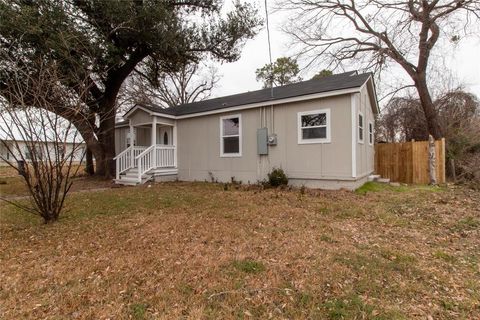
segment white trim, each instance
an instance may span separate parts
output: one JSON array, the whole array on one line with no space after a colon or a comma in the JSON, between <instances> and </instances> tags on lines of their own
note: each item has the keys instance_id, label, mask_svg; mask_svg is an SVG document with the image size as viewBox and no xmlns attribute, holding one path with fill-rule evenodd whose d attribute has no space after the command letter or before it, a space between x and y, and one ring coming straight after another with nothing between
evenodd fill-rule
<instances>
[{"instance_id":1,"label":"white trim","mask_svg":"<svg viewBox=\"0 0 480 320\"><path fill-rule=\"evenodd\" d=\"M233 115L223 116L219 118L220 130L220 157L241 157L242 155L242 121L241 114L235 114ZM239 120L239 135L238 133L239 141L239 152L237 153L224 153L223 147L224 149L223 138L226 137L236 137L237 135L224 136L223 133L223 120L231 119L233 118L238 118Z\"/></svg>"},{"instance_id":2,"label":"white trim","mask_svg":"<svg viewBox=\"0 0 480 320\"><path fill-rule=\"evenodd\" d=\"M370 80L372 85L372 89L373 97L370 97L370 100L373 100L373 102L375 105L376 109L376 113L379 114L380 112L380 108L378 102L376 90L374 81L372 76L370 76L368 80Z\"/></svg>"},{"instance_id":3,"label":"white trim","mask_svg":"<svg viewBox=\"0 0 480 320\"><path fill-rule=\"evenodd\" d=\"M157 116L152 116L152 121L147 122L137 123L133 124L133 126L138 127L144 126L145 127L151 126L153 123L153 119L155 118L158 125L164 126L168 126L172 127L175 125L171 123L161 122L158 121Z\"/></svg>"},{"instance_id":4,"label":"white trim","mask_svg":"<svg viewBox=\"0 0 480 320\"><path fill-rule=\"evenodd\" d=\"M159 122L157 118L157 124L161 126L168 126L172 127L175 126L171 123L161 122Z\"/></svg>"},{"instance_id":5,"label":"white trim","mask_svg":"<svg viewBox=\"0 0 480 320\"><path fill-rule=\"evenodd\" d=\"M151 125L153 121L149 121L151 122L146 122L131 124L135 127L139 127L144 126L146 127L151 126Z\"/></svg>"},{"instance_id":6,"label":"white trim","mask_svg":"<svg viewBox=\"0 0 480 320\"><path fill-rule=\"evenodd\" d=\"M271 101L267 101L225 108L185 115L178 116L166 115L159 113L153 112L152 114L157 116L175 119L182 119L202 116L229 112L261 107L288 103L292 102L305 101L314 99L341 95L354 93L359 92L359 87L355 87L357 88L343 89L320 93L299 96Z\"/></svg>"},{"instance_id":7,"label":"white trim","mask_svg":"<svg viewBox=\"0 0 480 320\"><path fill-rule=\"evenodd\" d=\"M369 145L373 145L374 141L374 126L372 121L368 121L368 141ZM370 133L370 125L372 129ZM371 140L370 138L371 136Z\"/></svg>"},{"instance_id":8,"label":"white trim","mask_svg":"<svg viewBox=\"0 0 480 320\"><path fill-rule=\"evenodd\" d=\"M331 143L331 124L330 115L331 117L330 109L320 109L316 110L301 112L297 112L297 134L298 144L310 144L327 143ZM310 139L302 139L302 129L304 129L301 124L301 117L305 115L319 114L322 113L326 114L326 125L317 127L326 127L326 138ZM315 126L311 128L316 128Z\"/></svg>"},{"instance_id":9,"label":"white trim","mask_svg":"<svg viewBox=\"0 0 480 320\"><path fill-rule=\"evenodd\" d=\"M125 118L126 117L135 111L139 109L144 111L149 114L152 115L152 111L149 110L143 107L136 105L133 107L125 113L123 117Z\"/></svg>"},{"instance_id":10,"label":"white trim","mask_svg":"<svg viewBox=\"0 0 480 320\"><path fill-rule=\"evenodd\" d=\"M380 112L380 111L377 99L376 92L372 76L368 76L370 77L365 82L360 88L359 91L361 92L368 84L370 82L372 83L373 93L373 98L374 98L373 100L371 96L370 99L371 101L372 99L375 106L375 111L377 111L373 113L379 114Z\"/></svg>"},{"instance_id":11,"label":"white trim","mask_svg":"<svg viewBox=\"0 0 480 320\"><path fill-rule=\"evenodd\" d=\"M357 119L356 114L356 98L358 94L352 94L351 97L351 126L352 136L351 141L352 147L351 152L352 150L352 177L356 179L356 168L357 164L356 157L356 149L357 145L356 138L356 123Z\"/></svg>"},{"instance_id":12,"label":"white trim","mask_svg":"<svg viewBox=\"0 0 480 320\"><path fill-rule=\"evenodd\" d=\"M360 132L360 128L363 130L362 131L362 137L360 137L360 134L359 134L358 135L358 143L360 144L364 144L365 136L365 120L364 115L360 110L357 115L362 117L362 126L360 127L359 119L359 117L357 117L357 124L356 128L358 129L358 133L361 133Z\"/></svg>"}]
</instances>

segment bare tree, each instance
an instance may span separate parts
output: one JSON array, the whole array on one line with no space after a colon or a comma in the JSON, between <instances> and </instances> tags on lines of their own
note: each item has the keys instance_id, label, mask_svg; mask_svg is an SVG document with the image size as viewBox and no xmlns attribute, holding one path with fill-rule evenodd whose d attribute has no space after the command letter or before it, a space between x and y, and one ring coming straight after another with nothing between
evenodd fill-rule
<instances>
[{"instance_id":1,"label":"bare tree","mask_svg":"<svg viewBox=\"0 0 480 320\"><path fill-rule=\"evenodd\" d=\"M217 68L212 65L200 64L191 63L183 66L179 71L162 71L151 65L137 68L130 78L125 83L120 100L122 105L120 112L138 103L148 103L160 105L166 108L207 99L211 96L213 90L220 79Z\"/></svg>"},{"instance_id":2,"label":"bare tree","mask_svg":"<svg viewBox=\"0 0 480 320\"><path fill-rule=\"evenodd\" d=\"M19 207L28 212L41 216L46 224L57 220L64 206L64 202L73 182L72 178L77 174L85 152L83 140L71 122L52 111L59 105L70 105L70 110L64 112L77 113L76 105L80 109L81 99L75 104L76 95L65 96L65 91L55 89L60 81L56 64L47 65L39 61L39 66L35 67L35 71L25 69L12 80L8 90L3 93L7 96L0 100L0 120L2 124L0 128L1 142L9 155L8 159L2 155L2 159L22 176L30 195L30 202L26 204L23 200L15 201L3 198L3 200Z\"/></svg>"},{"instance_id":3,"label":"bare tree","mask_svg":"<svg viewBox=\"0 0 480 320\"><path fill-rule=\"evenodd\" d=\"M437 139L442 137L443 133L434 106L428 83L429 64L432 51L442 36L456 43L462 34L468 33L470 26L479 24L480 1L476 0L338 0L325 1L304 0L283 0L282 9L296 12L298 14L290 14L292 20L286 30L301 46L300 55L310 56L312 64L319 59L329 58L334 63L340 64L346 61L354 60L366 68L380 71L392 63L402 66L414 83L403 86L416 88L427 123L428 131Z\"/></svg>"},{"instance_id":4,"label":"bare tree","mask_svg":"<svg viewBox=\"0 0 480 320\"><path fill-rule=\"evenodd\" d=\"M426 121L420 102L417 98L410 96L392 98L384 108L381 115L377 120L376 136L376 140L390 143L395 142L401 142L413 140L421 141L428 140L429 135L426 125Z\"/></svg>"},{"instance_id":5,"label":"bare tree","mask_svg":"<svg viewBox=\"0 0 480 320\"><path fill-rule=\"evenodd\" d=\"M480 187L480 102L476 96L459 87L448 91L435 100L434 104L446 141L447 174L458 181L475 181ZM419 140L426 140L430 137L426 127L426 120L422 111L420 101L413 97L396 97L388 103L377 123L376 137L377 141L396 142L408 141L412 139Z\"/></svg>"}]
</instances>

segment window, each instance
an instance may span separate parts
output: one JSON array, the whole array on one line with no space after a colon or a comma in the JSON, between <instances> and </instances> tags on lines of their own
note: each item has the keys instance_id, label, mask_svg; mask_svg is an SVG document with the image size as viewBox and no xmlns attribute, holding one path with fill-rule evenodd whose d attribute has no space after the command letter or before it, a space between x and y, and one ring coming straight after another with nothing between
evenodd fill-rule
<instances>
[{"instance_id":1,"label":"window","mask_svg":"<svg viewBox=\"0 0 480 320\"><path fill-rule=\"evenodd\" d=\"M359 134L358 138L360 143L363 143L364 141L364 121L363 114L361 113L359 113L358 118L358 134Z\"/></svg>"},{"instance_id":2,"label":"window","mask_svg":"<svg viewBox=\"0 0 480 320\"><path fill-rule=\"evenodd\" d=\"M368 126L369 134L369 144L372 145L374 140L373 127L373 123L371 122L370 121Z\"/></svg>"},{"instance_id":3,"label":"window","mask_svg":"<svg viewBox=\"0 0 480 320\"><path fill-rule=\"evenodd\" d=\"M65 157L66 151L66 145L62 144L57 144L56 146L57 150L57 153L58 157L63 158Z\"/></svg>"},{"instance_id":4,"label":"window","mask_svg":"<svg viewBox=\"0 0 480 320\"><path fill-rule=\"evenodd\" d=\"M31 152L29 151L31 151L29 147L28 149L28 146L26 146L24 152L26 161L27 160L31 160L32 158Z\"/></svg>"},{"instance_id":5,"label":"window","mask_svg":"<svg viewBox=\"0 0 480 320\"><path fill-rule=\"evenodd\" d=\"M330 109L324 109L322 110L318 110L303 112L298 113L298 144L323 143L328 143L331 141L330 132Z\"/></svg>"},{"instance_id":6,"label":"window","mask_svg":"<svg viewBox=\"0 0 480 320\"><path fill-rule=\"evenodd\" d=\"M38 145L34 146L25 146L24 152L25 158L25 160L33 160L35 159L36 161L44 159L43 158L43 150L42 146Z\"/></svg>"},{"instance_id":7,"label":"window","mask_svg":"<svg viewBox=\"0 0 480 320\"><path fill-rule=\"evenodd\" d=\"M230 116L220 117L220 157L240 157L242 153L242 149L241 136L242 132L241 115L234 115Z\"/></svg>"},{"instance_id":8,"label":"window","mask_svg":"<svg viewBox=\"0 0 480 320\"><path fill-rule=\"evenodd\" d=\"M164 132L163 140L163 144L166 145L170 144L168 142L168 136L167 132Z\"/></svg>"}]
</instances>

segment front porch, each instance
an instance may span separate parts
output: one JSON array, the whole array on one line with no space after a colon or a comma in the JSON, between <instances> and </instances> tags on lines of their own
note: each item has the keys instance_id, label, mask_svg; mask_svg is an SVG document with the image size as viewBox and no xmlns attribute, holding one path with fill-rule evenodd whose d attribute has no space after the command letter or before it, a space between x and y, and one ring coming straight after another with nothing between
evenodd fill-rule
<instances>
[{"instance_id":1,"label":"front porch","mask_svg":"<svg viewBox=\"0 0 480 320\"><path fill-rule=\"evenodd\" d=\"M146 122L138 123L134 117L129 119L128 131L125 137L125 149L118 154L114 159L116 162L116 176L115 183L122 184L133 185L142 184L157 177L163 176L167 176L171 177L177 175L176 124L172 123L161 122L155 115L151 115L151 123Z\"/></svg>"}]
</instances>

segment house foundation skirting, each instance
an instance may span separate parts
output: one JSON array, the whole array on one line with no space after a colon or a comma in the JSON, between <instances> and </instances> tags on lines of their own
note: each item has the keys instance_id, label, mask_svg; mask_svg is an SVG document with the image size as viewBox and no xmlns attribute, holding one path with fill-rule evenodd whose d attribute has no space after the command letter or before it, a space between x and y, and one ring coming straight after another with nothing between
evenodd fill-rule
<instances>
[{"instance_id":1,"label":"house foundation skirting","mask_svg":"<svg viewBox=\"0 0 480 320\"><path fill-rule=\"evenodd\" d=\"M301 179L289 178L289 184L296 187L300 187L304 186L307 188L315 189L336 190L341 189L354 190L358 188L367 182L368 176L367 176L354 180L333 180L311 179Z\"/></svg>"}]
</instances>

